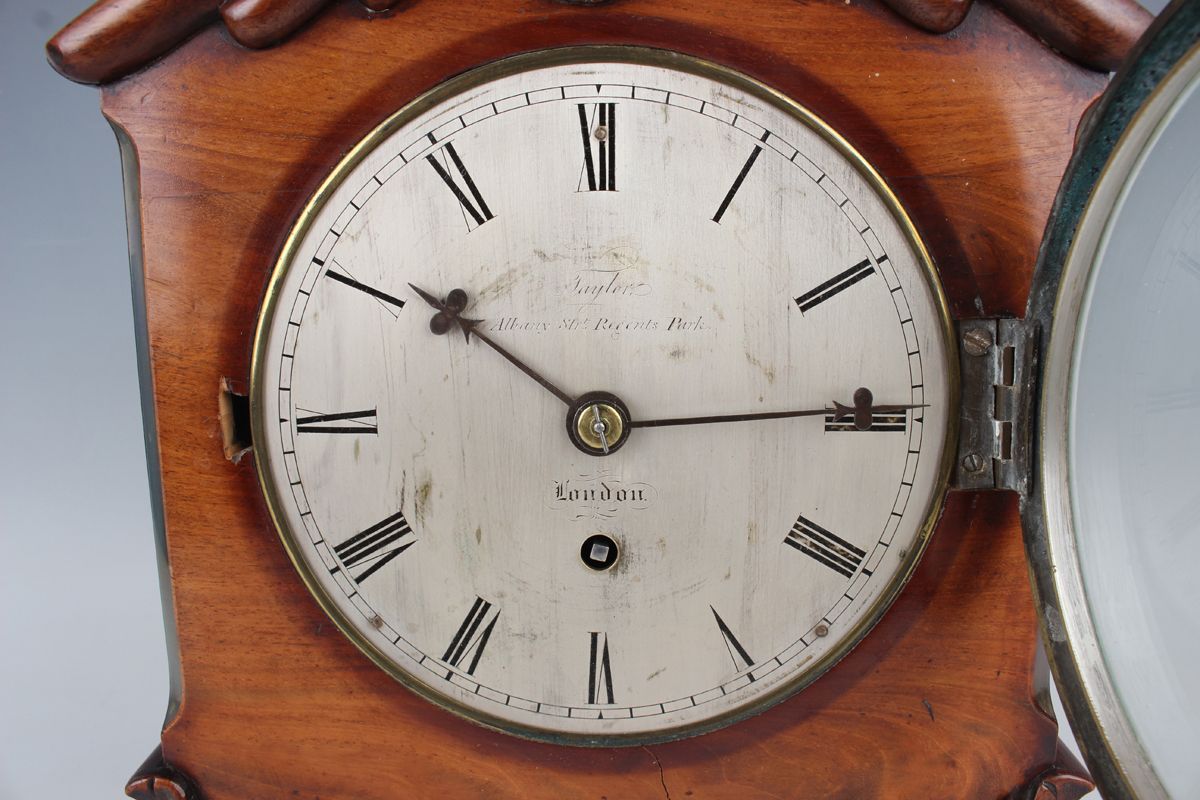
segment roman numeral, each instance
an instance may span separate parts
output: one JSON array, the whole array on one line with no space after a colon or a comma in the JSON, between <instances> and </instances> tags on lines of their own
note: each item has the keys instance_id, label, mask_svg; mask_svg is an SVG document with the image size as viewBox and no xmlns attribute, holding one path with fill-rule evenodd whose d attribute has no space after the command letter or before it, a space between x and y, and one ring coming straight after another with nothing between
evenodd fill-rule
<instances>
[{"instance_id":1,"label":"roman numeral","mask_svg":"<svg viewBox=\"0 0 1200 800\"><path fill-rule=\"evenodd\" d=\"M713 218L714 222L719 223L752 167L763 149L761 145L756 145L719 207ZM766 131L761 138L764 143L770 134Z\"/></svg>"},{"instance_id":2,"label":"roman numeral","mask_svg":"<svg viewBox=\"0 0 1200 800\"><path fill-rule=\"evenodd\" d=\"M608 644L606 634L601 632L589 632L591 637L588 694L588 704L615 704Z\"/></svg>"},{"instance_id":3,"label":"roman numeral","mask_svg":"<svg viewBox=\"0 0 1200 800\"><path fill-rule=\"evenodd\" d=\"M584 165L577 190L582 191L585 178L587 185L587 191L616 191L615 180L615 113L616 103L579 104L577 106L584 151ZM588 111L589 104L593 110L589 117Z\"/></svg>"},{"instance_id":4,"label":"roman numeral","mask_svg":"<svg viewBox=\"0 0 1200 800\"><path fill-rule=\"evenodd\" d=\"M871 264L870 259L864 259L856 265L814 288L814 289L796 298L795 301L802 314L815 306L864 279L875 272L875 268Z\"/></svg>"},{"instance_id":5,"label":"roman numeral","mask_svg":"<svg viewBox=\"0 0 1200 800\"><path fill-rule=\"evenodd\" d=\"M447 142L437 153L428 155L426 159L438 175L454 194L466 215L469 215L477 227L494 218L487 206L480 192L451 143ZM440 154L447 156L462 179L475 202L474 205L456 182L452 175L436 156ZM473 229L469 220L468 228Z\"/></svg>"},{"instance_id":6,"label":"roman numeral","mask_svg":"<svg viewBox=\"0 0 1200 800\"><path fill-rule=\"evenodd\" d=\"M869 432L902 432L906 431L907 414L901 410L900 412L872 412L871 416L872 422L870 427L865 430ZM825 417L825 424L824 431L829 432L844 432L848 431L861 432L856 426L853 415L837 420L835 410L829 410Z\"/></svg>"},{"instance_id":7,"label":"roman numeral","mask_svg":"<svg viewBox=\"0 0 1200 800\"><path fill-rule=\"evenodd\" d=\"M824 529L800 515L784 542L829 568L847 577L851 577L861 565L866 555L865 551Z\"/></svg>"},{"instance_id":8,"label":"roman numeral","mask_svg":"<svg viewBox=\"0 0 1200 800\"><path fill-rule=\"evenodd\" d=\"M730 656L734 663L736 671L741 672L753 666L754 661L745 649L738 641L729 628L712 606L710 606L717 624ZM751 681L755 680L754 675L748 675Z\"/></svg>"},{"instance_id":9,"label":"roman numeral","mask_svg":"<svg viewBox=\"0 0 1200 800\"><path fill-rule=\"evenodd\" d=\"M470 655L471 659L465 671L469 675L473 675L488 641L496 624L500 610L479 596L475 601L467 616L462 623L442 658L445 663L461 669L463 663ZM480 631L481 625L490 618L490 622ZM447 672L446 679L450 678L453 673Z\"/></svg>"},{"instance_id":10,"label":"roman numeral","mask_svg":"<svg viewBox=\"0 0 1200 800\"><path fill-rule=\"evenodd\" d=\"M357 583L361 583L414 544L415 540L401 542L401 540L414 535L401 511L393 515L357 534L334 548L334 552L345 567L348 575ZM355 575L350 571L361 566L366 566L365 570ZM330 572L336 572L341 568L337 567Z\"/></svg>"},{"instance_id":11,"label":"roman numeral","mask_svg":"<svg viewBox=\"0 0 1200 800\"><path fill-rule=\"evenodd\" d=\"M314 414L296 419L297 433L354 434L378 434L376 409L338 413L332 414ZM341 425L329 424L338 422L351 422L351 425Z\"/></svg>"},{"instance_id":12,"label":"roman numeral","mask_svg":"<svg viewBox=\"0 0 1200 800\"><path fill-rule=\"evenodd\" d=\"M366 285L348 276L327 269L325 276L333 280L371 296L383 304L389 304L397 309L403 309L405 301ZM385 309L396 316L393 312L384 305Z\"/></svg>"}]
</instances>

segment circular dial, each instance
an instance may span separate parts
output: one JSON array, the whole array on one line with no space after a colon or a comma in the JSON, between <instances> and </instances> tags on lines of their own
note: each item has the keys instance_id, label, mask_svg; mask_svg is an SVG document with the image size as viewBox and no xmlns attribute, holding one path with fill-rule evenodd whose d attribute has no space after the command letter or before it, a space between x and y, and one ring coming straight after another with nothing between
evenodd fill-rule
<instances>
[{"instance_id":1,"label":"circular dial","mask_svg":"<svg viewBox=\"0 0 1200 800\"><path fill-rule=\"evenodd\" d=\"M579 48L520 56L460 77L403 109L361 143L323 186L292 233L274 275L257 334L252 397L260 478L283 542L310 589L343 631L381 667L428 699L493 728L577 744L631 744L699 733L752 714L810 682L861 638L898 592L924 546L944 493L956 379L947 355L948 319L938 284L913 228L879 178L851 148L804 110L746 78L696 60L630 48Z\"/></svg>"}]
</instances>

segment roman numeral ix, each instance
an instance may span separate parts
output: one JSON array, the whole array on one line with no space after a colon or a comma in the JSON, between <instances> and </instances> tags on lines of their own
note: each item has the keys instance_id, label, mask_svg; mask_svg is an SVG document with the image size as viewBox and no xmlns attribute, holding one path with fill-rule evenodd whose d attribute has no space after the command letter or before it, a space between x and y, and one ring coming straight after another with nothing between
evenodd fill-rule
<instances>
[{"instance_id":1,"label":"roman numeral ix","mask_svg":"<svg viewBox=\"0 0 1200 800\"><path fill-rule=\"evenodd\" d=\"M608 643L606 634L601 632L589 632L591 637L589 671L588 697L587 704L615 704Z\"/></svg>"},{"instance_id":2,"label":"roman numeral ix","mask_svg":"<svg viewBox=\"0 0 1200 800\"><path fill-rule=\"evenodd\" d=\"M866 555L865 551L824 529L800 515L784 542L827 567L849 578L861 565Z\"/></svg>"},{"instance_id":3,"label":"roman numeral ix","mask_svg":"<svg viewBox=\"0 0 1200 800\"><path fill-rule=\"evenodd\" d=\"M333 549L335 553L345 567L348 575L357 583L361 583L414 544L415 540L400 541L415 535L400 511L357 534ZM361 566L367 566L364 570L354 575L351 571ZM342 568L336 567L330 572L336 572Z\"/></svg>"},{"instance_id":4,"label":"roman numeral ix","mask_svg":"<svg viewBox=\"0 0 1200 800\"><path fill-rule=\"evenodd\" d=\"M378 434L376 409L328 414L313 414L296 418L296 433L355 434ZM354 424L342 425L332 424L331 423L346 422Z\"/></svg>"},{"instance_id":5,"label":"roman numeral ix","mask_svg":"<svg viewBox=\"0 0 1200 800\"><path fill-rule=\"evenodd\" d=\"M616 191L615 178L616 167L615 150L615 136L616 132L615 117L616 103L603 103L589 104L579 103L578 112L584 152L584 166L579 185L580 191L586 178L587 191Z\"/></svg>"},{"instance_id":6,"label":"roman numeral ix","mask_svg":"<svg viewBox=\"0 0 1200 800\"><path fill-rule=\"evenodd\" d=\"M795 302L799 308L802 314L819 304L843 291L874 273L875 269L869 259L864 259L849 269L826 281L805 294L795 298Z\"/></svg>"},{"instance_id":7,"label":"roman numeral ix","mask_svg":"<svg viewBox=\"0 0 1200 800\"><path fill-rule=\"evenodd\" d=\"M460 669L465 660L470 656L470 662L464 671L469 675L473 675L496 623L501 610L479 596L475 602L460 626L442 658L445 663ZM447 672L446 679L450 678L453 673ZM490 618L485 628L480 628Z\"/></svg>"},{"instance_id":8,"label":"roman numeral ix","mask_svg":"<svg viewBox=\"0 0 1200 800\"><path fill-rule=\"evenodd\" d=\"M427 161L456 197L464 212L464 216L469 215L477 227L494 218L475 183L463 164L452 143L447 142L444 147L432 154L426 156ZM452 175L439 159L438 155L447 156L469 191L474 203L467 196ZM468 228L473 229L469 219Z\"/></svg>"}]
</instances>

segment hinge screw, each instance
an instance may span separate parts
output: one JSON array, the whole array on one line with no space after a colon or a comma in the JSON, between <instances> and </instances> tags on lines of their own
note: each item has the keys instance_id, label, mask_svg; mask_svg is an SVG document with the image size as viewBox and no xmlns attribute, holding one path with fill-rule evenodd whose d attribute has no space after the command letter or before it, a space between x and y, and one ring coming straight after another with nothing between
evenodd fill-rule
<instances>
[{"instance_id":1,"label":"hinge screw","mask_svg":"<svg viewBox=\"0 0 1200 800\"><path fill-rule=\"evenodd\" d=\"M983 469L984 463L983 458L977 453L970 453L962 460L962 466L965 471L972 473L976 473Z\"/></svg>"},{"instance_id":2,"label":"hinge screw","mask_svg":"<svg viewBox=\"0 0 1200 800\"><path fill-rule=\"evenodd\" d=\"M993 344L993 338L990 332L985 329L977 328L969 331L964 335L963 346L967 353L973 356L983 356L989 351Z\"/></svg>"}]
</instances>

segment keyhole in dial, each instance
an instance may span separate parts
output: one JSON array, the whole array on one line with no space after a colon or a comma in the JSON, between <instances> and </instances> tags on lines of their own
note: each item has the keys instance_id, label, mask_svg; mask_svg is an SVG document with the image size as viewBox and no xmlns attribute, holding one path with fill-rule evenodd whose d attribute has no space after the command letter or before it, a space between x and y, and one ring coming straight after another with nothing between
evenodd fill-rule
<instances>
[{"instance_id":1,"label":"keyhole in dial","mask_svg":"<svg viewBox=\"0 0 1200 800\"><path fill-rule=\"evenodd\" d=\"M604 571L616 564L619 556L619 549L614 539L602 534L597 534L587 538L582 545L580 552L581 559L588 568L597 571Z\"/></svg>"}]
</instances>

